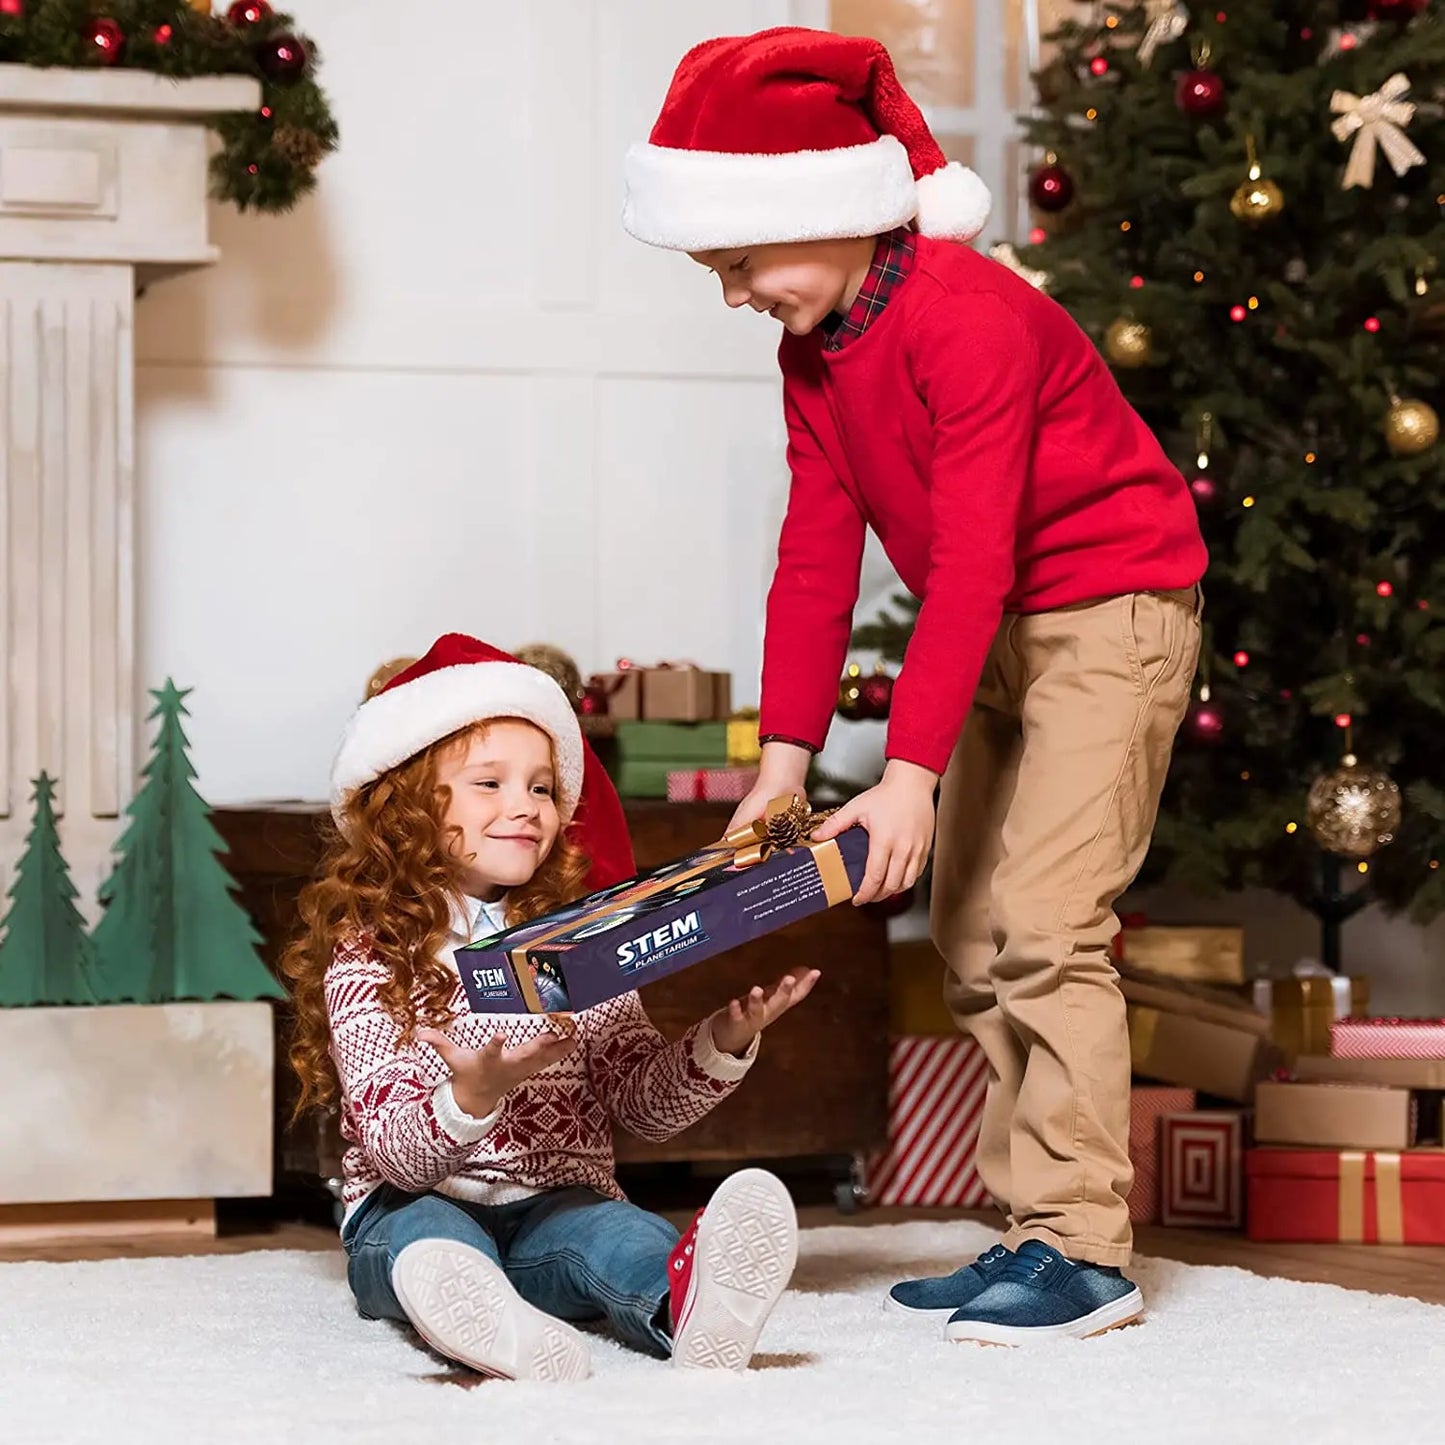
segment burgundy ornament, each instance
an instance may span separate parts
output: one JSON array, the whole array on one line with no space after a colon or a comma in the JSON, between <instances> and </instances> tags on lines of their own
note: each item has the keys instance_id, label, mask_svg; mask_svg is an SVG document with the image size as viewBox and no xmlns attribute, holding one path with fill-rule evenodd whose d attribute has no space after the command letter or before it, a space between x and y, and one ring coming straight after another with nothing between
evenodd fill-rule
<instances>
[{"instance_id":1,"label":"burgundy ornament","mask_svg":"<svg viewBox=\"0 0 1445 1445\"><path fill-rule=\"evenodd\" d=\"M259 42L255 51L257 62L264 74L272 81L279 84L290 84L300 79L305 72L309 63L309 55L303 42L295 35L283 33Z\"/></svg>"},{"instance_id":2,"label":"burgundy ornament","mask_svg":"<svg viewBox=\"0 0 1445 1445\"><path fill-rule=\"evenodd\" d=\"M1046 212L1056 213L1066 209L1074 197L1075 185L1072 176L1064 167L1056 163L1045 166L1034 172L1029 183L1030 198L1035 207Z\"/></svg>"},{"instance_id":3,"label":"burgundy ornament","mask_svg":"<svg viewBox=\"0 0 1445 1445\"><path fill-rule=\"evenodd\" d=\"M1176 103L1183 112L1197 119L1207 119L1218 115L1225 107L1226 97L1223 79L1215 72L1199 69L1184 73L1176 83L1175 94Z\"/></svg>"},{"instance_id":4,"label":"burgundy ornament","mask_svg":"<svg viewBox=\"0 0 1445 1445\"><path fill-rule=\"evenodd\" d=\"M122 57L125 45L124 32L118 23L110 17L95 17L81 27L80 36L85 46L85 58L89 63L107 67L116 65Z\"/></svg>"},{"instance_id":5,"label":"burgundy ornament","mask_svg":"<svg viewBox=\"0 0 1445 1445\"><path fill-rule=\"evenodd\" d=\"M273 15L272 7L264 0L236 0L227 10L227 19L230 24L237 27L261 24L271 19Z\"/></svg>"}]
</instances>

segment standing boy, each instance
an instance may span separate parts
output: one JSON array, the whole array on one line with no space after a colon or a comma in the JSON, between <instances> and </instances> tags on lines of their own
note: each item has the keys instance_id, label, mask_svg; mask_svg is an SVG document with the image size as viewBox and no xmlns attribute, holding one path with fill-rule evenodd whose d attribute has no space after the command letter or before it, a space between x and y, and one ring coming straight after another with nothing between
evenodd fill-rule
<instances>
[{"instance_id":1,"label":"standing boy","mask_svg":"<svg viewBox=\"0 0 1445 1445\"><path fill-rule=\"evenodd\" d=\"M961 244L983 229L989 198L974 174L946 161L877 42L793 28L703 43L681 61L649 142L628 153L626 228L645 243L687 252L719 276L726 301L779 319L791 490L767 612L760 781L736 821L758 817L768 797L798 789L829 725L857 598L865 530L871 525L921 610L893 696L883 781L842 809L825 831L865 824L872 846L860 903L911 886L930 853L940 777L932 933L948 965L947 999L957 1021L985 1050L991 1074L979 1145L979 1174L1009 1219L1003 1244L948 1276L896 1285L892 1299L906 1309L946 1312L949 1339L1014 1343L1043 1334L1093 1335L1141 1317L1142 1295L1119 1271L1130 1257L1128 1129L1130 1054L1124 1005L1110 957L1116 899L1141 867L1197 662L1203 546L1188 489L1068 314L1013 273Z\"/></svg>"}]
</instances>

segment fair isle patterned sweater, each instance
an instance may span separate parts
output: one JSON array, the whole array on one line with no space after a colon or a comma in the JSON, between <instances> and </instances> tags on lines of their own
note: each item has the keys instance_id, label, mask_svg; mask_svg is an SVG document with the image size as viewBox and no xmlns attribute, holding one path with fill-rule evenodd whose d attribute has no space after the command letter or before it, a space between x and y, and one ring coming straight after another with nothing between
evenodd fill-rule
<instances>
[{"instance_id":1,"label":"fair isle patterned sweater","mask_svg":"<svg viewBox=\"0 0 1445 1445\"><path fill-rule=\"evenodd\" d=\"M652 1026L635 991L575 1015L579 1046L569 1057L515 1087L489 1116L479 1120L461 1111L452 1094L449 1072L433 1048L415 1042L399 1047L401 1028L378 997L387 969L362 947L339 948L324 980L333 1054L342 1086L341 1131L348 1145L344 1159L344 1199L347 1215L383 1181L411 1194L433 1191L484 1204L505 1204L538 1192L580 1185L612 1198L623 1197L614 1175L612 1122L644 1139L665 1140L701 1119L739 1084L757 1053L757 1039L744 1059L718 1052L705 1020L671 1045ZM453 1021L444 1031L461 1046L478 1049L500 1030L511 1048L537 1036L546 1026L537 1016L472 1014L458 977L451 1004ZM450 967L452 949L496 930L494 909L468 899L470 918L457 917L441 955Z\"/></svg>"}]
</instances>

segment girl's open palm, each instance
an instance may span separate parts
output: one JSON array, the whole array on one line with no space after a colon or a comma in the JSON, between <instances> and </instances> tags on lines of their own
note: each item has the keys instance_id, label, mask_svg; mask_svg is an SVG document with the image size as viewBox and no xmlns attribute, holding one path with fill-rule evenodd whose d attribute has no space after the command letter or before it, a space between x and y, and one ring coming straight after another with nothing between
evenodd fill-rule
<instances>
[{"instance_id":1,"label":"girl's open palm","mask_svg":"<svg viewBox=\"0 0 1445 1445\"><path fill-rule=\"evenodd\" d=\"M509 1091L527 1079L569 1056L578 1045L575 1029L560 1035L548 1031L513 1048L506 1048L502 1034L494 1035L482 1049L471 1049L458 1044L441 1031L430 1028L418 1028L416 1039L433 1047L451 1072L453 1095L459 1108L474 1118L483 1118L494 1110Z\"/></svg>"}]
</instances>

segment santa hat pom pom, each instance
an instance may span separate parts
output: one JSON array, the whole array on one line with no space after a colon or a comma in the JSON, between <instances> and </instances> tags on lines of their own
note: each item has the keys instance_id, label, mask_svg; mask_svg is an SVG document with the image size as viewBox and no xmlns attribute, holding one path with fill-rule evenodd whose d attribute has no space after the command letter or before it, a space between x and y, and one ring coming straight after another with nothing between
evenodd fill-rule
<instances>
[{"instance_id":1,"label":"santa hat pom pom","mask_svg":"<svg viewBox=\"0 0 1445 1445\"><path fill-rule=\"evenodd\" d=\"M916 180L918 230L924 235L969 242L982 232L991 211L991 196L985 184L974 171L957 162L949 162L943 167Z\"/></svg>"}]
</instances>

